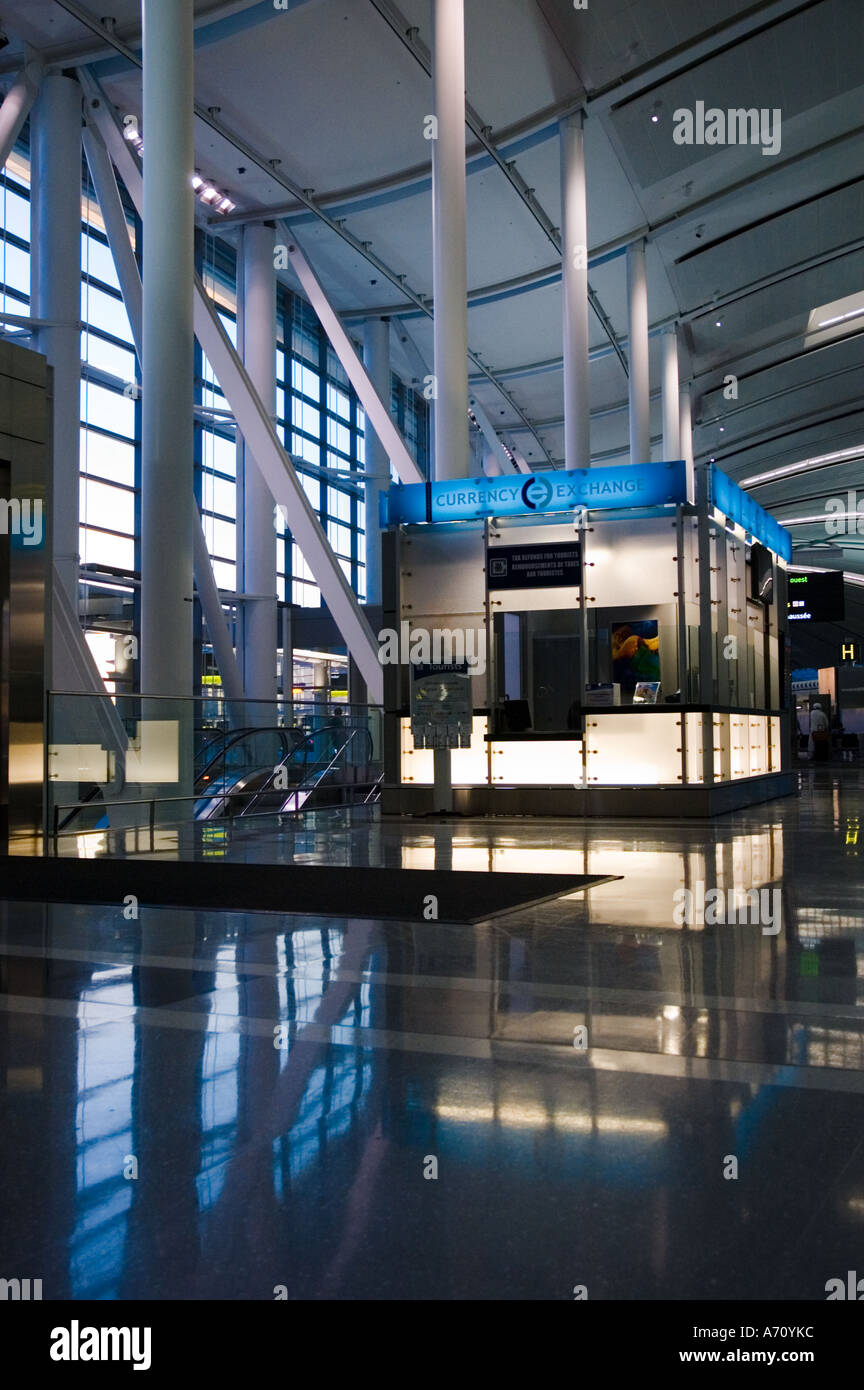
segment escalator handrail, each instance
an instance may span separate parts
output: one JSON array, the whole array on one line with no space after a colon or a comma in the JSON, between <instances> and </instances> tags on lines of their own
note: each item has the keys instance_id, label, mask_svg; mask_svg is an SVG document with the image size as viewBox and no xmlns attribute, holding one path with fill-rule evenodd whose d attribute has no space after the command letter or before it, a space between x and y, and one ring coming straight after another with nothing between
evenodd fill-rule
<instances>
[{"instance_id":1,"label":"escalator handrail","mask_svg":"<svg viewBox=\"0 0 864 1390\"><path fill-rule=\"evenodd\" d=\"M307 798L316 788L326 774L347 748L362 728L358 727L352 730L347 738L334 753L323 769L316 775L308 789L305 785L307 779L305 774L298 784L287 791L286 801L292 797L297 798L302 792L307 791ZM280 764L270 775L264 785L260 788L252 799L239 813L241 817L250 814L258 798L271 789L270 784L275 778L282 764ZM319 730L312 733L308 736L308 741L327 731L328 725ZM330 728L339 726L330 725ZM366 730L367 736L370 731Z\"/></svg>"}]
</instances>

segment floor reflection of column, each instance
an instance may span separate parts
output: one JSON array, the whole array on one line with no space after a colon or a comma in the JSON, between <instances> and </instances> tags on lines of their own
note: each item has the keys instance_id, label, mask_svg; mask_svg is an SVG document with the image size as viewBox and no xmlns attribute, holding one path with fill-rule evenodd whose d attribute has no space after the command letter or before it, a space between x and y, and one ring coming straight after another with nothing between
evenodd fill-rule
<instances>
[{"instance_id":1,"label":"floor reflection of column","mask_svg":"<svg viewBox=\"0 0 864 1390\"><path fill-rule=\"evenodd\" d=\"M357 978L368 966L376 930L369 922L350 921L343 948L312 1018L299 1025L286 1053L278 1052L281 1069L263 1104L264 1090L257 1094L252 1108L246 1107L247 1142L237 1147L227 1162L222 1189L211 1210L205 1230L195 1297L225 1296L226 1244L222 1231L239 1229L239 1223L250 1220L250 1209L259 1197L255 1186L266 1166L274 1167L274 1142L289 1136L314 1073L332 1066L334 1051L328 1035L348 1011L362 989ZM292 1251L270 1242L271 1259L259 1253L257 1264L261 1286L260 1297L272 1297L272 1290L264 1282L276 1267L279 1276L273 1281L291 1286L291 1280L307 1276L309 1271L296 1271ZM273 1047L273 1031L268 1027L258 1039L262 1050ZM281 1256L281 1265L273 1263L272 1253ZM327 1036L320 1041L322 1028ZM321 1111L326 1107L322 1096Z\"/></svg>"},{"instance_id":2,"label":"floor reflection of column","mask_svg":"<svg viewBox=\"0 0 864 1390\"><path fill-rule=\"evenodd\" d=\"M132 1107L132 1152L137 1160L137 1177L133 1182L133 1199L128 1221L124 1299L190 1296L199 1257L199 1196L196 1180L200 1172L202 1144L202 1080L207 1039L205 1019L193 1027L162 1026L157 1022L136 1021ZM197 960L215 948L206 943L206 914L160 911L142 919L139 936L141 955L165 953L165 928L170 926L172 954ZM134 1001L138 1007L154 1010L193 994L193 982L184 970L138 965L133 969ZM208 971L194 974L194 993L201 996L213 988L215 973ZM195 1012L204 1012L208 1005L195 1000Z\"/></svg>"},{"instance_id":3,"label":"floor reflection of column","mask_svg":"<svg viewBox=\"0 0 864 1390\"><path fill-rule=\"evenodd\" d=\"M90 966L0 954L0 989L4 997L22 995L29 1001L26 1011L0 1010L0 1050L5 1070L0 1088L0 1131L7 1141L0 1145L0 1250L3 1260L2 1276L8 1278L43 1279L42 1298L64 1300L70 1297L68 1253L75 1224L76 1177L77 1030L75 1020L40 1013L39 1006L61 995L74 1000L77 985L86 985L93 971ZM0 903L0 941L27 939L50 946L57 908L40 904Z\"/></svg>"},{"instance_id":4,"label":"floor reflection of column","mask_svg":"<svg viewBox=\"0 0 864 1390\"><path fill-rule=\"evenodd\" d=\"M434 866L437 871L449 871L453 869L453 824L446 822L441 822L433 824L432 831L434 850Z\"/></svg>"},{"instance_id":5,"label":"floor reflection of column","mask_svg":"<svg viewBox=\"0 0 864 1390\"><path fill-rule=\"evenodd\" d=\"M232 1163L243 1170L247 1202L220 1206L220 1218L209 1223L208 1258L199 1271L196 1296L240 1297L248 1292L251 1271L256 1266L270 1266L279 1247L279 1207L274 1188L274 1157L272 1145L256 1142L267 1129L279 1076L280 1056L272 1032L262 1035L243 1030L238 1038L236 1139ZM261 918L245 915L237 919L238 939L236 958L240 1015L278 1022L281 1017L277 948L282 937L274 930L261 930ZM256 972L243 981L245 963L256 965ZM231 1288L232 1273L237 1276L238 1286Z\"/></svg>"}]
</instances>

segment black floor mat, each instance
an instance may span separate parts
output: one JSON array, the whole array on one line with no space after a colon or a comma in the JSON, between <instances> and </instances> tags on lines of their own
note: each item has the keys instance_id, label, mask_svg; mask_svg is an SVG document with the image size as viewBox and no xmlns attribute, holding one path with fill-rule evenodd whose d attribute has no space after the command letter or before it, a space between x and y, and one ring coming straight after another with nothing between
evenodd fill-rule
<instances>
[{"instance_id":1,"label":"black floor mat","mask_svg":"<svg viewBox=\"0 0 864 1390\"><path fill-rule=\"evenodd\" d=\"M609 881L614 876L425 870L393 868L207 863L134 859L0 858L0 898L42 901L116 902L119 907L132 894L143 904L211 909L279 911L292 914L420 920L473 924Z\"/></svg>"}]
</instances>

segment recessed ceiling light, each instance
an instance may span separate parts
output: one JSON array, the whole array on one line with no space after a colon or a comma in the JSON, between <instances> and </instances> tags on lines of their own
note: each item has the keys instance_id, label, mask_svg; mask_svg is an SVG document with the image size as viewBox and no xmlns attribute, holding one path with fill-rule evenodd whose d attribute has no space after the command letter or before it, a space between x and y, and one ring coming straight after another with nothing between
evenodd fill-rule
<instances>
[{"instance_id":1,"label":"recessed ceiling light","mask_svg":"<svg viewBox=\"0 0 864 1390\"><path fill-rule=\"evenodd\" d=\"M832 317L822 321L817 324L817 328L824 328L859 317L864 315L864 305L846 313Z\"/></svg>"},{"instance_id":2,"label":"recessed ceiling light","mask_svg":"<svg viewBox=\"0 0 864 1390\"><path fill-rule=\"evenodd\" d=\"M761 485L782 477L803 471L825 467L864 457L864 444L852 448L814 457L740 480L738 485L744 488Z\"/></svg>"},{"instance_id":3,"label":"recessed ceiling light","mask_svg":"<svg viewBox=\"0 0 864 1390\"><path fill-rule=\"evenodd\" d=\"M715 327L719 328L722 327L722 319L717 319L715 322Z\"/></svg>"}]
</instances>

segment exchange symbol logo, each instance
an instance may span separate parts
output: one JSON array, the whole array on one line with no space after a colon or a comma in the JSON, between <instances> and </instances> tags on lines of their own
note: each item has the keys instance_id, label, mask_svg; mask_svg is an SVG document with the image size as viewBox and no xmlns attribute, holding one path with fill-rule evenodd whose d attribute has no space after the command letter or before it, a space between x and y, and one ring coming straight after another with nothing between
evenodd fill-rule
<instances>
[{"instance_id":1,"label":"exchange symbol logo","mask_svg":"<svg viewBox=\"0 0 864 1390\"><path fill-rule=\"evenodd\" d=\"M532 510L541 510L551 501L553 493L552 485L544 478L533 476L527 479L521 490L521 496L524 503Z\"/></svg>"}]
</instances>

